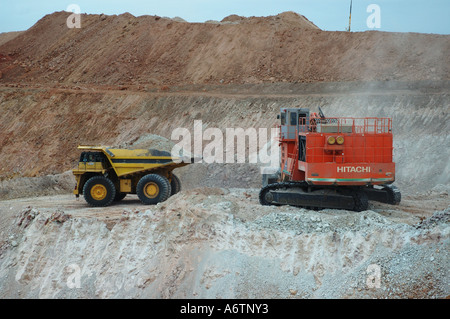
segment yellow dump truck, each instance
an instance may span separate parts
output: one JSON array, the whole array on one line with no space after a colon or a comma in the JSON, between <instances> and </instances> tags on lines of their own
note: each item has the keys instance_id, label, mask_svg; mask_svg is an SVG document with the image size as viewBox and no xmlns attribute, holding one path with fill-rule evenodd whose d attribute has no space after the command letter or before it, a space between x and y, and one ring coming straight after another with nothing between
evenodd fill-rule
<instances>
[{"instance_id":1,"label":"yellow dump truck","mask_svg":"<svg viewBox=\"0 0 450 319\"><path fill-rule=\"evenodd\" d=\"M96 146L79 146L78 149L82 150L77 168L72 170L77 182L74 191L75 196L83 195L87 203L93 206L108 206L114 201L120 201L128 194L137 194L142 204L154 204L165 201L169 197L180 191L181 187L179 178L173 173L174 169L192 163L191 159L172 158L170 152L148 149L138 149L134 150Z\"/></svg>"}]
</instances>

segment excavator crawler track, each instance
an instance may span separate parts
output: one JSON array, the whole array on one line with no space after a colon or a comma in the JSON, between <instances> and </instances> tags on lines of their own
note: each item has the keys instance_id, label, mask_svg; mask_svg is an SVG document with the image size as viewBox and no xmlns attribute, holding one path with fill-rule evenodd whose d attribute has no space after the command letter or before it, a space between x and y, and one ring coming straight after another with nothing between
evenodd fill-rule
<instances>
[{"instance_id":1,"label":"excavator crawler track","mask_svg":"<svg viewBox=\"0 0 450 319\"><path fill-rule=\"evenodd\" d=\"M322 209L326 208L337 209L342 209L358 211L363 211L368 209L368 197L362 187L346 187L335 188L331 187L327 188L314 187L303 181L298 182L284 182L274 183L267 185L260 190L259 197L260 204L265 206L272 205L288 205L310 209Z\"/></svg>"}]
</instances>

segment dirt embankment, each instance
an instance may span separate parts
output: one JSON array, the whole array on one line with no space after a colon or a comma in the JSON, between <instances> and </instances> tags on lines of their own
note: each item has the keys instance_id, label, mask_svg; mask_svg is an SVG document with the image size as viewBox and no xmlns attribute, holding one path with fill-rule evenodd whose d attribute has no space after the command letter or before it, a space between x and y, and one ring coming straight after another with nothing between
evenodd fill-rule
<instances>
[{"instance_id":1,"label":"dirt embankment","mask_svg":"<svg viewBox=\"0 0 450 319\"><path fill-rule=\"evenodd\" d=\"M0 46L0 70L3 82L60 83L68 85L126 85L164 87L181 84L226 83L297 82L375 80L449 80L450 57L447 53L450 49L450 36L423 34L372 32L349 33L321 31L304 17L292 12L270 17L226 19L221 23L187 23L154 16L135 17L129 14L116 16L94 15L81 15L82 27L78 29L67 29L66 20L70 13L56 12L41 19L33 27Z\"/></svg>"},{"instance_id":2,"label":"dirt embankment","mask_svg":"<svg viewBox=\"0 0 450 319\"><path fill-rule=\"evenodd\" d=\"M17 31L15 32L10 32L0 33L0 45L1 45L10 41L22 33L24 32L22 31Z\"/></svg>"}]
</instances>

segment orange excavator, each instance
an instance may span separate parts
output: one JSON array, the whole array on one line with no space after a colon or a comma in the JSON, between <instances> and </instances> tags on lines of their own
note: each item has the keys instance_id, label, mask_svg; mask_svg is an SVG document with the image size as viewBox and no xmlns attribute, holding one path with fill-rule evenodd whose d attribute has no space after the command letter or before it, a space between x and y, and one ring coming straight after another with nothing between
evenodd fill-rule
<instances>
[{"instance_id":1,"label":"orange excavator","mask_svg":"<svg viewBox=\"0 0 450 319\"><path fill-rule=\"evenodd\" d=\"M393 145L392 122L391 118L327 118L319 107L319 114L304 108L282 108L278 117L280 121L279 127L280 131L279 142L281 154L280 169L276 174L263 175L263 186L259 194L259 200L262 205L289 205L315 209L329 208L359 211L367 210L369 199L395 205L401 202L401 192L392 184L395 180L395 164L393 160Z\"/></svg>"}]
</instances>

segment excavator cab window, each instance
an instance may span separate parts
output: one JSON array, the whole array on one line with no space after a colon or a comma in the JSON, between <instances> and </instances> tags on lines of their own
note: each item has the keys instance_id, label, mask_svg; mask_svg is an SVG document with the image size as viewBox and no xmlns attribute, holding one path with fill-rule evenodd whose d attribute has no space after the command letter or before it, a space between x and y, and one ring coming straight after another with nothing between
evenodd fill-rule
<instances>
[{"instance_id":1,"label":"excavator cab window","mask_svg":"<svg viewBox=\"0 0 450 319\"><path fill-rule=\"evenodd\" d=\"M286 125L286 113L282 112L281 115L281 125Z\"/></svg>"},{"instance_id":2,"label":"excavator cab window","mask_svg":"<svg viewBox=\"0 0 450 319\"><path fill-rule=\"evenodd\" d=\"M292 111L290 113L290 125L295 126L297 125L297 113Z\"/></svg>"}]
</instances>

